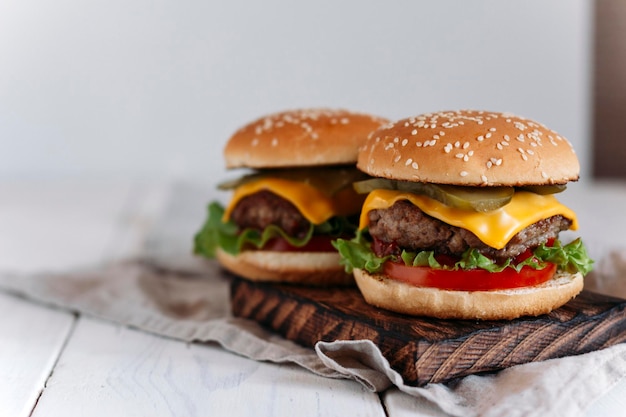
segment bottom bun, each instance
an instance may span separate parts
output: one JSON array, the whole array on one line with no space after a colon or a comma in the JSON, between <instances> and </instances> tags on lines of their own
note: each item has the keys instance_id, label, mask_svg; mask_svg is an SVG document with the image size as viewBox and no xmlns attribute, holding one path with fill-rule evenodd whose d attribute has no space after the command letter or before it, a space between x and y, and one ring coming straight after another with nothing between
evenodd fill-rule
<instances>
[{"instance_id":1,"label":"bottom bun","mask_svg":"<svg viewBox=\"0 0 626 417\"><path fill-rule=\"evenodd\" d=\"M566 303L583 290L583 278L581 274L558 273L546 283L536 286L502 290L480 291L459 291L415 286L391 279L379 274L372 274L360 269L355 269L354 274L356 282L365 300L371 305L404 314L442 318L493 320L502 319L512 319L524 316L535 316L548 313Z\"/></svg>"},{"instance_id":2,"label":"bottom bun","mask_svg":"<svg viewBox=\"0 0 626 417\"><path fill-rule=\"evenodd\" d=\"M244 251L237 255L232 255L218 248L216 255L217 259L224 268L235 274L253 281L278 282L316 286L341 286L354 285L354 278L351 274L347 274L340 262L340 257L338 253L330 252L286 252L257 250L253 251Z\"/></svg>"}]
</instances>

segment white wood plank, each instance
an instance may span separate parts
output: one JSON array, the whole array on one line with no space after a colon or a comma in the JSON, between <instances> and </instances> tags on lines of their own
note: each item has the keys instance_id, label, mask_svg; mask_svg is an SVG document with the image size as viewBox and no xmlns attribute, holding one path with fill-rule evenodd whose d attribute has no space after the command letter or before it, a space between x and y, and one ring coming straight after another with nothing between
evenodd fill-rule
<instances>
[{"instance_id":1,"label":"white wood plank","mask_svg":"<svg viewBox=\"0 0 626 417\"><path fill-rule=\"evenodd\" d=\"M33 417L112 416L247 416L311 416L340 415L385 416L377 395L369 392L353 381L325 379L291 365L279 365L257 362L234 355L214 345L185 344L96 320L81 318L40 400Z\"/></svg>"},{"instance_id":2,"label":"white wood plank","mask_svg":"<svg viewBox=\"0 0 626 417\"><path fill-rule=\"evenodd\" d=\"M29 416L37 400L66 340L72 329L75 320L74 315L41 307L17 298L0 293L0 416L9 416L14 417Z\"/></svg>"}]
</instances>

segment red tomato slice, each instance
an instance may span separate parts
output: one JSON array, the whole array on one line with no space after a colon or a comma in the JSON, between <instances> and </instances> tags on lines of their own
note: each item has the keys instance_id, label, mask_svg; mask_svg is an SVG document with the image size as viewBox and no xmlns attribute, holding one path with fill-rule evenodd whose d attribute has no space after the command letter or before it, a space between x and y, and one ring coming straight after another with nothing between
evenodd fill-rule
<instances>
[{"instance_id":1,"label":"red tomato slice","mask_svg":"<svg viewBox=\"0 0 626 417\"><path fill-rule=\"evenodd\" d=\"M303 246L299 247L292 246L287 240L281 237L271 238L262 248L262 250L272 251L293 252L334 252L337 250L332 246L331 242L333 239L329 236L317 235L312 237L308 243Z\"/></svg>"},{"instance_id":2,"label":"red tomato slice","mask_svg":"<svg viewBox=\"0 0 626 417\"><path fill-rule=\"evenodd\" d=\"M525 266L518 272L511 268L506 268L500 272L491 272L481 269L462 271L457 271L419 267L406 266L405 264L396 262L386 262L383 267L384 274L393 279L417 286L424 287L431 287L449 290L472 291L481 291L516 288L539 285L551 279L556 270L556 264L551 264L540 270Z\"/></svg>"}]
</instances>

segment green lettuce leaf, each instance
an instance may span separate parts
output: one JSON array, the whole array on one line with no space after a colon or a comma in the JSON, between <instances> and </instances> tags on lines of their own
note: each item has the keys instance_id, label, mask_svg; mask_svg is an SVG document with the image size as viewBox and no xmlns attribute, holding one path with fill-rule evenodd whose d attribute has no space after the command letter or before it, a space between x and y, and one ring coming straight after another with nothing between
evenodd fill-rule
<instances>
[{"instance_id":1,"label":"green lettuce leaf","mask_svg":"<svg viewBox=\"0 0 626 417\"><path fill-rule=\"evenodd\" d=\"M352 273L354 268L365 269L371 272L379 272L385 262L391 258L390 256L382 258L376 256L370 248L370 243L364 236L362 230L357 230L354 238L350 240L342 239L337 239L332 241L332 245L337 249L341 257L340 261L347 273Z\"/></svg>"},{"instance_id":2,"label":"green lettuce leaf","mask_svg":"<svg viewBox=\"0 0 626 417\"><path fill-rule=\"evenodd\" d=\"M579 272L585 275L592 270L594 261L590 258L580 238L578 238L563 247L560 242L557 240L551 248L544 245L539 246L535 251L535 256L547 262L555 263L562 270L571 273Z\"/></svg>"},{"instance_id":3,"label":"green lettuce leaf","mask_svg":"<svg viewBox=\"0 0 626 417\"><path fill-rule=\"evenodd\" d=\"M437 269L460 270L483 269L493 272L500 272L506 268L513 268L519 272L525 265L537 269L543 269L548 262L556 264L558 269L571 273L579 272L585 275L592 270L593 261L589 257L585 248L580 238L579 238L564 246L557 240L549 247L542 244L534 250L533 255L518 264L514 264L509 260L502 264L498 264L475 249L470 249L463 253L459 260L452 266L440 264L436 259L433 251L423 251L415 252L403 251L400 257L405 264L411 266L426 266ZM388 260L397 261L395 256L378 257L373 253L369 240L365 237L366 231L358 231L356 237L350 240L340 239L333 241L333 245L339 252L341 256L341 262L347 272L351 273L355 268L364 269L371 273L382 272L383 264Z\"/></svg>"},{"instance_id":4,"label":"green lettuce leaf","mask_svg":"<svg viewBox=\"0 0 626 417\"><path fill-rule=\"evenodd\" d=\"M270 239L281 237L288 241L291 246L301 247L307 244L313 235L322 234L337 237L348 233L352 234L356 228L356 224L348 218L337 216L319 225L311 224L306 234L302 237L296 237L290 236L277 226L271 225L261 232L256 229L248 228L241 230L233 221L223 222L224 208L217 202L211 202L208 207L208 214L207 219L201 229L194 237L194 253L209 258L214 258L216 249L219 248L233 255L237 255L245 247L251 247L262 248Z\"/></svg>"}]
</instances>

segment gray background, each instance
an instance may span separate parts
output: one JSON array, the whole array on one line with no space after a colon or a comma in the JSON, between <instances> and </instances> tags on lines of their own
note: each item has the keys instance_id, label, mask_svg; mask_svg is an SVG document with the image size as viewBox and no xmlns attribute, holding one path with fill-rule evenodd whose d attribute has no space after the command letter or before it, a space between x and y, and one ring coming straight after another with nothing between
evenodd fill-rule
<instances>
[{"instance_id":1,"label":"gray background","mask_svg":"<svg viewBox=\"0 0 626 417\"><path fill-rule=\"evenodd\" d=\"M514 112L544 123L572 140L581 158L583 178L589 175L590 79L592 3L584 0L525 0L423 1L321 0L310 2L271 0L258 1L36 0L1 0L0 5L0 179L118 177L144 179L183 178L211 182L223 173L221 149L230 134L243 124L268 113L294 107L339 107L378 114L394 119L434 110L469 108Z\"/></svg>"}]
</instances>

